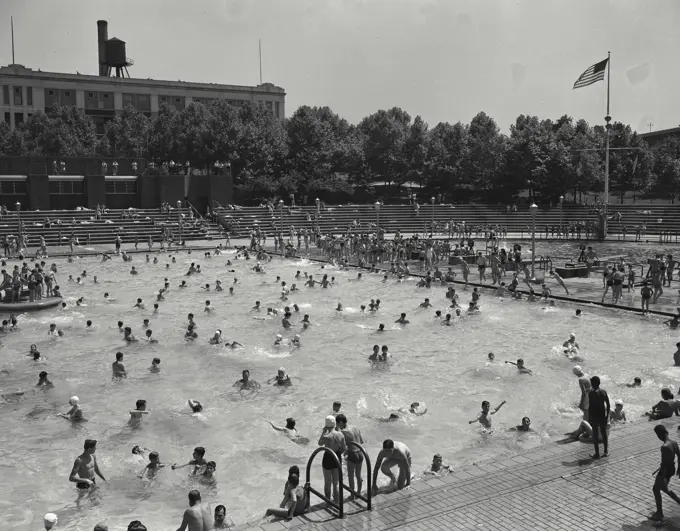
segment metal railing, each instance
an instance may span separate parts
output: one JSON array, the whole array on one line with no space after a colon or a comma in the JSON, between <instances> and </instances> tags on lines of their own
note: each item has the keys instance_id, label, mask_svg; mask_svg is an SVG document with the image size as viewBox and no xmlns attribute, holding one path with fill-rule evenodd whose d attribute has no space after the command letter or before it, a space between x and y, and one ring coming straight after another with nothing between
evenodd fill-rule
<instances>
[{"instance_id":1,"label":"metal railing","mask_svg":"<svg viewBox=\"0 0 680 531\"><path fill-rule=\"evenodd\" d=\"M326 447L319 447L313 452L308 461L306 469L306 478L305 489L308 493L313 493L338 511L338 518L344 518L344 489L356 497L366 502L368 511L372 509L372 474L370 460L368 455L362 446L352 441L347 445L357 447L363 455L366 462L367 474L367 496L365 497L360 493L353 490L348 486L344 484L341 462L336 453L332 450ZM339 494L339 503L335 502L311 486L311 466L316 456L322 452L329 453L337 466L339 477L338 481L340 485Z\"/></svg>"}]
</instances>

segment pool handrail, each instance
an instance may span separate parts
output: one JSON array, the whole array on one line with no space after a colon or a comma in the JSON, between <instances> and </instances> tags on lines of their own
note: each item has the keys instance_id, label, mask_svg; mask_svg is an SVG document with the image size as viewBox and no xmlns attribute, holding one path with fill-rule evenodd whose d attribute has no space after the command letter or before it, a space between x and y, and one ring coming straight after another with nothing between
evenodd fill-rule
<instances>
[{"instance_id":1,"label":"pool handrail","mask_svg":"<svg viewBox=\"0 0 680 531\"><path fill-rule=\"evenodd\" d=\"M344 518L344 500L343 491L346 490L356 497L367 503L367 510L372 510L372 473L370 459L364 448L359 444L353 441L349 441L348 446L356 446L361 452L366 462L367 476L367 496L365 497L360 493L355 491L348 486L344 484L341 461L333 450L323 446L316 449L312 454L308 460L306 470L306 478L305 487L308 497L313 493L338 511L338 518ZM311 467L315 457L321 452L329 452L337 465L339 473L339 485L340 483L339 504L333 501L311 486Z\"/></svg>"}]
</instances>

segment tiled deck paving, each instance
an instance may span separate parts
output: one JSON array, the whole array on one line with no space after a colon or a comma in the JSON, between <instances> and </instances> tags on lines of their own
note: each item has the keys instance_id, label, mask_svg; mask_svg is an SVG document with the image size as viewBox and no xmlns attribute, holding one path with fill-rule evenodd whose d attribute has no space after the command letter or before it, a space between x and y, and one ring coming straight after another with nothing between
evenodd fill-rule
<instances>
[{"instance_id":1,"label":"tiled deck paving","mask_svg":"<svg viewBox=\"0 0 680 531\"><path fill-rule=\"evenodd\" d=\"M556 531L597 530L618 530L629 531L661 528L680 531L680 507L663 493L666 521L662 526L647 519L655 508L652 489L655 471L660 461L660 443L653 430L654 423L644 420L613 430L610 442L611 457L597 461L589 459L593 446L579 442L568 444L551 444L537 450L498 461L487 461L463 468L446 477L414 482L412 489L375 497L373 510L369 512L352 503L345 504L347 516L341 521L325 510L318 510L288 522L277 521L251 528L258 531L307 530L344 530L351 531L392 529L422 531L449 530L552 530ZM665 422L674 439L678 422ZM680 481L676 478L670 484L680 492Z\"/></svg>"}]
</instances>

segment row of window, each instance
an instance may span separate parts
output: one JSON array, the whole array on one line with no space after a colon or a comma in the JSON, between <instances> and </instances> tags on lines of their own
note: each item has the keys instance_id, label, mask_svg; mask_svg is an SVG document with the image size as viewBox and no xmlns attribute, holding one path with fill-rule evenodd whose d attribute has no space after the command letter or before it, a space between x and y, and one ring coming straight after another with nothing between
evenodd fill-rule
<instances>
[{"instance_id":1,"label":"row of window","mask_svg":"<svg viewBox=\"0 0 680 531\"><path fill-rule=\"evenodd\" d=\"M22 112L16 112L18 113L14 113L15 125L16 126L17 126L24 122L24 113ZM4 122L9 125L11 125L11 113L9 112L5 112L4 115ZM28 113L28 117L32 116L32 113Z\"/></svg>"},{"instance_id":2,"label":"row of window","mask_svg":"<svg viewBox=\"0 0 680 531\"><path fill-rule=\"evenodd\" d=\"M91 109L114 110L114 92L85 91L85 109ZM54 104L72 106L76 105L76 94L75 90L49 88L45 90L45 108L50 109ZM151 112L150 94L139 94L123 93L123 106L131 105L140 112ZM2 103L6 105L10 104L20 106L24 105L23 87L3 85L2 89ZM159 104L168 104L180 110L185 108L186 97L159 95ZM266 105L277 117L281 117L280 108L280 102L267 101ZM33 106L33 87L26 87L26 105ZM212 102L213 98L193 98L194 101L207 105ZM227 100L229 104L235 106L244 105L248 100Z\"/></svg>"},{"instance_id":3,"label":"row of window","mask_svg":"<svg viewBox=\"0 0 680 531\"><path fill-rule=\"evenodd\" d=\"M50 181L49 186L49 193L55 195L85 195L84 181L70 181L60 180L58 181ZM108 181L106 184L106 194L137 194L137 185L136 181ZM2 180L0 183L0 195L27 195L27 181L10 181Z\"/></svg>"},{"instance_id":4,"label":"row of window","mask_svg":"<svg viewBox=\"0 0 680 531\"><path fill-rule=\"evenodd\" d=\"M2 103L6 105L10 105L23 106L24 104L23 87L19 86L15 86L3 85L2 90ZM32 87L26 87L26 105L31 106L33 105L33 91ZM11 91L11 97L9 96Z\"/></svg>"}]
</instances>

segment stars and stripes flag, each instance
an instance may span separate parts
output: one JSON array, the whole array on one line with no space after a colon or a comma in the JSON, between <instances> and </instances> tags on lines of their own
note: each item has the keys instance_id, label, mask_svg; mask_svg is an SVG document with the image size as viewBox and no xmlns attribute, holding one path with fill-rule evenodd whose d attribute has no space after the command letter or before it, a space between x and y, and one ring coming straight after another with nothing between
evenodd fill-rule
<instances>
[{"instance_id":1,"label":"stars and stripes flag","mask_svg":"<svg viewBox=\"0 0 680 531\"><path fill-rule=\"evenodd\" d=\"M609 59L606 59L591 66L582 73L573 85L573 89L585 87L604 79L605 72Z\"/></svg>"}]
</instances>

